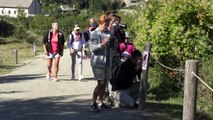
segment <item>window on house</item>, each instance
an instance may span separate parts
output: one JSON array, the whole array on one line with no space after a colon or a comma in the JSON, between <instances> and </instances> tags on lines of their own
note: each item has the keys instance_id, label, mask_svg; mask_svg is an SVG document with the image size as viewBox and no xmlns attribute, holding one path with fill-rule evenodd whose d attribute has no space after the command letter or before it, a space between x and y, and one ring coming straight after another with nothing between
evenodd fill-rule
<instances>
[{"instance_id":1,"label":"window on house","mask_svg":"<svg viewBox=\"0 0 213 120\"><path fill-rule=\"evenodd\" d=\"M8 14L11 14L11 11L9 9Z\"/></svg>"},{"instance_id":2,"label":"window on house","mask_svg":"<svg viewBox=\"0 0 213 120\"><path fill-rule=\"evenodd\" d=\"M3 15L4 11L4 10L2 10L1 12Z\"/></svg>"},{"instance_id":3,"label":"window on house","mask_svg":"<svg viewBox=\"0 0 213 120\"><path fill-rule=\"evenodd\" d=\"M14 14L16 14L16 11L14 11Z\"/></svg>"},{"instance_id":4,"label":"window on house","mask_svg":"<svg viewBox=\"0 0 213 120\"><path fill-rule=\"evenodd\" d=\"M137 1L136 0L132 0L131 3L137 3Z\"/></svg>"}]
</instances>

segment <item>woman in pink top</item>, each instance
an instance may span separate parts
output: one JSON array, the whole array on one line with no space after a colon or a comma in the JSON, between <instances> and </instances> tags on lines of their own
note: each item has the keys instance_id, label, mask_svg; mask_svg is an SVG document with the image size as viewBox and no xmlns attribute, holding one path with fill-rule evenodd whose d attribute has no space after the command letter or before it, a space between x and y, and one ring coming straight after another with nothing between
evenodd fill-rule
<instances>
[{"instance_id":1,"label":"woman in pink top","mask_svg":"<svg viewBox=\"0 0 213 120\"><path fill-rule=\"evenodd\" d=\"M135 44L129 43L129 35L126 31L125 33L125 42L121 43L120 44L120 50L121 56L121 60L124 59L124 60L132 55L133 51L136 49L134 45Z\"/></svg>"},{"instance_id":2,"label":"woman in pink top","mask_svg":"<svg viewBox=\"0 0 213 120\"><path fill-rule=\"evenodd\" d=\"M52 23L52 29L48 31L45 35L43 39L43 46L45 54L47 57L47 67L48 71L46 77L48 79L52 78L51 77L51 72L53 60L54 60L54 70L53 75L54 79L52 79L56 82L59 81L57 77L58 72L59 68L59 65L60 57L64 55L63 54L64 42L65 42L63 33L59 31L58 26L58 22L56 21Z\"/></svg>"}]
</instances>

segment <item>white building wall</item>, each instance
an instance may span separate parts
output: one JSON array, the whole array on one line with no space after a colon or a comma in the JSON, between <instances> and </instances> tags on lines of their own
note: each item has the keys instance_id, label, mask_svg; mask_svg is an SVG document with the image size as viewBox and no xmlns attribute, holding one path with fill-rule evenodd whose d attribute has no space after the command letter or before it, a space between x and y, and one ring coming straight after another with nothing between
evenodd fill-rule
<instances>
[{"instance_id":1,"label":"white building wall","mask_svg":"<svg viewBox=\"0 0 213 120\"><path fill-rule=\"evenodd\" d=\"M0 8L0 15L6 15L12 17L17 17L18 15L18 9L16 8ZM25 9L24 11L26 15L27 18L29 16L28 9Z\"/></svg>"}]
</instances>

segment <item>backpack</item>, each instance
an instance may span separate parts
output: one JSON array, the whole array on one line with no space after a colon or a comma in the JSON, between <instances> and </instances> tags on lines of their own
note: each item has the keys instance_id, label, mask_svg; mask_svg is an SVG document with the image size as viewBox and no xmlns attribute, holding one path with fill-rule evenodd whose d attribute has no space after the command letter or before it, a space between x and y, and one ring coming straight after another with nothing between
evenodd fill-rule
<instances>
[{"instance_id":1,"label":"backpack","mask_svg":"<svg viewBox=\"0 0 213 120\"><path fill-rule=\"evenodd\" d=\"M90 37L90 33L87 29L87 31L82 32L84 36L85 40L85 42L89 42Z\"/></svg>"},{"instance_id":2,"label":"backpack","mask_svg":"<svg viewBox=\"0 0 213 120\"><path fill-rule=\"evenodd\" d=\"M110 83L112 86L112 91L115 91L117 87L119 80L118 82L119 77L118 79L119 75L119 72L121 68L121 66L123 63L124 62L120 62L112 66L112 79L110 79Z\"/></svg>"},{"instance_id":3,"label":"backpack","mask_svg":"<svg viewBox=\"0 0 213 120\"><path fill-rule=\"evenodd\" d=\"M71 46L72 42L73 44L74 38L74 37L72 33L69 35L68 43L67 41L68 46ZM82 39L82 33L80 33L80 39Z\"/></svg>"}]
</instances>

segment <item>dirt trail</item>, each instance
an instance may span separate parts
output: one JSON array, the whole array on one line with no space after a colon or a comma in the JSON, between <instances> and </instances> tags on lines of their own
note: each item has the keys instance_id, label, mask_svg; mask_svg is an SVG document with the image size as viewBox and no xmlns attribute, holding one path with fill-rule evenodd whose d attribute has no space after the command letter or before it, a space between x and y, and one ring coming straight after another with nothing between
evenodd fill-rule
<instances>
[{"instance_id":1,"label":"dirt trail","mask_svg":"<svg viewBox=\"0 0 213 120\"><path fill-rule=\"evenodd\" d=\"M149 113L143 112L139 112L136 110L124 109L118 108L114 108L110 111L105 111L98 113L94 113L89 110L91 100L91 96L96 83L95 79L94 81L89 61L88 59L84 60L83 63L84 67L83 72L84 79L81 81L76 80L70 81L71 76L70 73L71 73L70 64L71 66L71 61L67 48L60 62L60 66L59 75L60 82L55 82L51 80L45 80L46 70L46 60L44 56L40 56L28 61L22 66L16 69L11 73L7 75L0 76L0 120L150 120L155 119Z\"/></svg>"}]
</instances>

